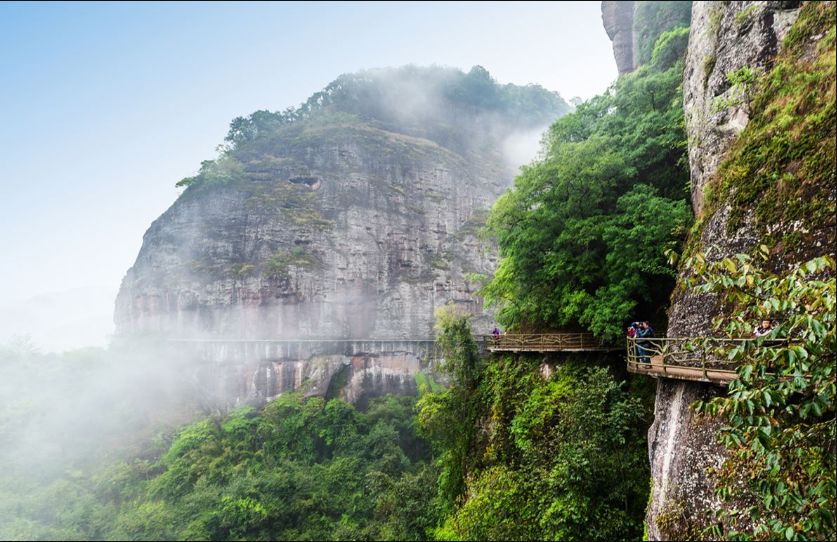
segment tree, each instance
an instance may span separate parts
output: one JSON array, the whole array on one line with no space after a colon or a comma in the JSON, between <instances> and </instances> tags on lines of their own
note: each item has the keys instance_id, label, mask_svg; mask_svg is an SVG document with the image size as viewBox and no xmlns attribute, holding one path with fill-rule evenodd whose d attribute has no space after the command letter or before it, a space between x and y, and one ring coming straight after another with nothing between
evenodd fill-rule
<instances>
[{"instance_id":1,"label":"tree","mask_svg":"<svg viewBox=\"0 0 837 542\"><path fill-rule=\"evenodd\" d=\"M425 394L417 403L419 432L431 442L438 455L437 463L440 469L439 487L442 506L449 513L461 502L466 486L465 480L476 431L478 400L476 393L478 380L479 358L476 345L471 334L468 313L451 305L436 310L437 344L441 348L444 361L442 371L450 376L450 386L441 392Z\"/></svg>"},{"instance_id":2,"label":"tree","mask_svg":"<svg viewBox=\"0 0 837 542\"><path fill-rule=\"evenodd\" d=\"M643 314L648 320L664 306L674 282L674 271L666 265L664 253L682 240L691 217L686 195L685 137L680 89L682 62L645 66L630 75L623 76L608 93L579 106L575 112L559 119L548 131L543 158L522 170L513 187L495 203L487 224L499 243L501 259L494 277L481 291L489 305L498 306L498 317L507 327L543 329L583 327L611 341L622 335L623 323ZM660 50L679 59L686 43L667 32L661 38Z\"/></svg>"}]
</instances>

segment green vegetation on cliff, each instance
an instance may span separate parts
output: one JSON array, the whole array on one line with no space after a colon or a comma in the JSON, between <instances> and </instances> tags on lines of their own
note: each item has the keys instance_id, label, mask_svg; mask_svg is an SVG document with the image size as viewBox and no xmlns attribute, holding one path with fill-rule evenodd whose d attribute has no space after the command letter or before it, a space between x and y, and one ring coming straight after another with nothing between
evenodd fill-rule
<instances>
[{"instance_id":1,"label":"green vegetation on cliff","mask_svg":"<svg viewBox=\"0 0 837 542\"><path fill-rule=\"evenodd\" d=\"M446 349L446 368L451 375L451 388L423 396L419 403L421 429L434 445L440 469L440 506L446 513L445 521L433 534L441 540L618 540L639 538L642 533L644 508L649 492L645 434L651 411L605 367L564 359L550 365L552 373L545 379L540 370L541 359L530 356L502 356L480 361L464 314L446 313L440 319L440 341Z\"/></svg>"},{"instance_id":2,"label":"green vegetation on cliff","mask_svg":"<svg viewBox=\"0 0 837 542\"><path fill-rule=\"evenodd\" d=\"M382 69L342 75L298 107L289 108L282 112L258 111L247 117L238 117L232 121L226 141L237 148L248 142L274 134L278 128L307 120L336 114L345 115L394 131L425 137L446 147L456 148L465 144L464 137L468 136L474 122L485 121L484 128L491 128L487 118L492 116L521 125L539 126L544 118L556 118L571 109L560 96L537 85L522 87L510 84L499 85L482 66L474 66L467 74L452 68L406 66L398 69Z\"/></svg>"},{"instance_id":3,"label":"green vegetation on cliff","mask_svg":"<svg viewBox=\"0 0 837 542\"><path fill-rule=\"evenodd\" d=\"M371 137L370 144L385 153L396 147L399 153L415 153L414 147L434 144L448 151L482 161L496 160L496 150L504 138L515 130L530 130L542 127L570 110L570 106L557 94L537 85L499 85L483 67L475 66L467 73L451 68L407 66L395 69L377 69L342 75L300 105L278 112L263 110L233 120L217 159L204 161L197 175L185 178L177 183L178 187L204 187L238 181L275 179L278 172L295 164L275 159L275 148L320 147L333 139L356 143ZM387 140L381 146L380 137Z\"/></svg>"},{"instance_id":4,"label":"green vegetation on cliff","mask_svg":"<svg viewBox=\"0 0 837 542\"><path fill-rule=\"evenodd\" d=\"M718 416L724 422L719 437L730 453L720 468L711 470L717 494L725 502L714 522L707 522L708 537L743 540L832 540L837 532L834 509L837 504L835 396L837 342L835 338L835 179L837 134L835 48L835 2L806 2L784 40L772 70L758 76L746 67L727 75L729 82L746 82L750 89L740 96L747 101L750 121L734 142L706 189L704 211L691 235L683 270L688 272L687 283L702 292L716 294L723 304L715 326L729 337L752 336L753 323L769 317L778 325L771 337L787 341L777 346L759 342L732 350L728 356L739 363L739 379L730 384L728 395L692 406L705 415ZM750 253L712 262L708 253L713 247L701 246L704 230L713 218L729 209L726 234L731 235L751 223L761 246L750 247Z\"/></svg>"},{"instance_id":5,"label":"green vegetation on cliff","mask_svg":"<svg viewBox=\"0 0 837 542\"><path fill-rule=\"evenodd\" d=\"M691 1L670 0L662 1L642 1L636 2L633 24L633 31L637 48L636 57L639 65L645 64L652 60L654 50L659 39L664 33L675 27L688 27L691 20Z\"/></svg>"},{"instance_id":6,"label":"green vegetation on cliff","mask_svg":"<svg viewBox=\"0 0 837 542\"><path fill-rule=\"evenodd\" d=\"M694 270L699 291L718 293L730 307L730 316L721 315L714 323L730 337L752 336L754 323L769 318L779 323L771 335L752 344L741 343L727 355L738 363L739 378L730 384L728 394L696 405L698 412L724 419L720 437L730 454L719 469L710 469L716 484L716 492L727 504L718 511L717 523L710 523L713 538L744 540L834 540L837 529L834 510L837 505L837 457L837 420L834 415L837 392L834 361L837 356L835 260L827 256L814 259L780 277L762 269L763 262L742 254L709 265L701 253L687 262ZM768 249L763 246L759 256L767 261ZM784 341L777 346L766 339Z\"/></svg>"},{"instance_id":7,"label":"green vegetation on cliff","mask_svg":"<svg viewBox=\"0 0 837 542\"><path fill-rule=\"evenodd\" d=\"M610 91L578 107L577 111L558 120L549 130L543 159L525 168L512 189L496 201L488 225L500 244L501 260L494 278L483 290L488 302L499 306L499 320L509 327L546 329L578 325L610 340L621 336L624 324L637 314L659 316L674 283L674 271L665 263L664 250L677 247L692 220L686 197L688 174L685 161L686 136L684 131L681 88L685 30L675 29L660 35L654 54L655 62L619 79Z\"/></svg>"}]
</instances>

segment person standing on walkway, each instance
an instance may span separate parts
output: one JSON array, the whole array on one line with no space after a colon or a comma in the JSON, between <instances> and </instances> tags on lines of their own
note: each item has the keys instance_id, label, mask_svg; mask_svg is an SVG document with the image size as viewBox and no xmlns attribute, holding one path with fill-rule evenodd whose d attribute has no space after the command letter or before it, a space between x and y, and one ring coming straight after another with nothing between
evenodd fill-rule
<instances>
[{"instance_id":1,"label":"person standing on walkway","mask_svg":"<svg viewBox=\"0 0 837 542\"><path fill-rule=\"evenodd\" d=\"M772 320L768 319L763 319L759 327L754 331L754 335L756 338L768 335L775 329L772 323Z\"/></svg>"},{"instance_id":2,"label":"person standing on walkway","mask_svg":"<svg viewBox=\"0 0 837 542\"><path fill-rule=\"evenodd\" d=\"M650 363L649 350L651 343L648 341L637 341L637 350L641 363ZM638 339L645 339L653 336L653 329L648 321L644 321L640 323L635 336Z\"/></svg>"}]
</instances>

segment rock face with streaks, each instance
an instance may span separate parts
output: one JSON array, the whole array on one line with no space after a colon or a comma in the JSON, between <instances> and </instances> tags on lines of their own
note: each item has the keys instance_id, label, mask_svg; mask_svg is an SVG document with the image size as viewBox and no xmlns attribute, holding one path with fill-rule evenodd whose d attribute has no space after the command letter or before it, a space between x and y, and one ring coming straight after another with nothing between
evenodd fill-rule
<instances>
[{"instance_id":1,"label":"rock face with streaks","mask_svg":"<svg viewBox=\"0 0 837 542\"><path fill-rule=\"evenodd\" d=\"M258 403L271 400L286 392L300 390L307 396L338 397L363 406L368 399L389 393L402 394L414 394L417 390L416 376L422 371L433 373L433 366L439 362L440 352L434 341L380 340L302 340L275 341L253 340L188 340L167 342L167 359L190 359L198 369L197 380L203 383L204 394L209 400L225 404Z\"/></svg>"},{"instance_id":2,"label":"rock face with streaks","mask_svg":"<svg viewBox=\"0 0 837 542\"><path fill-rule=\"evenodd\" d=\"M147 231L135 263L125 276L116 303L117 334L147 334L178 338L247 339L432 339L435 308L450 302L467 307L475 316L475 329L487 330L492 321L473 294L478 274L492 273L496 260L495 249L477 237L489 205L511 183L517 166L534 157L540 131L570 108L558 95L535 86L498 85L481 66L464 73L452 69L407 67L343 75L298 108L279 113L260 111L232 122L225 149L216 160L204 162L197 176L182 180L185 192ZM528 155L519 155L529 142Z\"/></svg>"},{"instance_id":3,"label":"rock face with streaks","mask_svg":"<svg viewBox=\"0 0 837 542\"><path fill-rule=\"evenodd\" d=\"M699 214L703 205L703 191L709 178L714 174L721 159L734 138L747 124L750 112L747 100L743 99L744 83L734 84L730 79L742 68L755 74L764 73L772 67L780 43L799 13L799 2L738 1L727 4L711 2L695 2L684 74L684 110L689 138L689 157L692 199L695 213Z\"/></svg>"},{"instance_id":4,"label":"rock face with streaks","mask_svg":"<svg viewBox=\"0 0 837 542\"><path fill-rule=\"evenodd\" d=\"M770 265L779 271L810 257L833 252L834 228L834 130L832 105L830 126L810 150L774 166L786 172L781 184L772 184L757 177L768 173L760 172L731 185L734 172L759 159L771 142L804 129L794 128L810 121L800 112L785 133L780 125L769 129L770 137L764 137L767 114L774 110L771 96L762 96L758 109L752 109L759 82L781 59L790 68L775 76L788 80L792 70L810 70L824 32L813 28L811 16L791 47L782 39L802 21L800 2L735 1L731 2L694 2L685 67L683 89L693 204L699 223L687 245L686 253L702 250L712 260L752 250L763 242L773 248ZM649 431L649 454L652 476L652 492L646 520L649 540L702 538L716 510L724 506L715 495L708 469L720 466L727 455L717 441L721 420L695 416L689 405L725 391L709 384L659 379L655 407L655 419ZM689 269L683 269L672 299L667 336L713 336L712 320L722 312L715 297L694 295L683 285ZM764 145L762 153L734 153L740 140L751 146ZM818 202L816 214L798 211L806 198ZM819 174L794 179L801 166ZM819 165L801 165L796 159L807 160L818 155ZM758 191L750 188L760 182ZM750 123L758 127L748 131ZM833 70L830 84L833 92Z\"/></svg>"}]
</instances>

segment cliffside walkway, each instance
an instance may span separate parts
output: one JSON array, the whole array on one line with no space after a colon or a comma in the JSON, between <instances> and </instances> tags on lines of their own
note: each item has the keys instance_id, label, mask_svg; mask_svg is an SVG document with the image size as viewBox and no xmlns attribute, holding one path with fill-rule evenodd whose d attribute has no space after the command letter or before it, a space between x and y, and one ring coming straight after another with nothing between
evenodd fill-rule
<instances>
[{"instance_id":1,"label":"cliffside walkway","mask_svg":"<svg viewBox=\"0 0 837 542\"><path fill-rule=\"evenodd\" d=\"M306 359L315 355L336 355L351 356L369 354L387 354L412 353L422 358L436 359L440 356L433 338L401 339L313 339L167 339L169 344L196 354L205 360L218 362L256 360L295 360Z\"/></svg>"},{"instance_id":2,"label":"cliffside walkway","mask_svg":"<svg viewBox=\"0 0 837 542\"><path fill-rule=\"evenodd\" d=\"M744 343L755 343L757 339L689 338L662 337L664 338L627 338L627 368L629 372L673 379L706 382L724 386L737 378L737 363L729 360L727 355L730 350ZM781 341L769 341L780 345Z\"/></svg>"},{"instance_id":3,"label":"cliffside walkway","mask_svg":"<svg viewBox=\"0 0 837 542\"><path fill-rule=\"evenodd\" d=\"M608 345L590 333L553 333L549 334L504 334L497 337L490 335L481 336L481 340L487 350L493 352L603 352L621 350L621 347L615 347Z\"/></svg>"},{"instance_id":4,"label":"cliffside walkway","mask_svg":"<svg viewBox=\"0 0 837 542\"><path fill-rule=\"evenodd\" d=\"M348 355L402 353L407 352L415 354L422 358L438 359L441 355L434 338L406 338L402 339L274 339L270 340L242 339L167 339L169 344L197 354L208 361L277 360L293 360L304 359L313 355ZM492 335L479 335L475 337L480 352L604 352L621 350L621 348L607 345L589 333L554 333L550 334L506 334L496 338Z\"/></svg>"}]
</instances>

